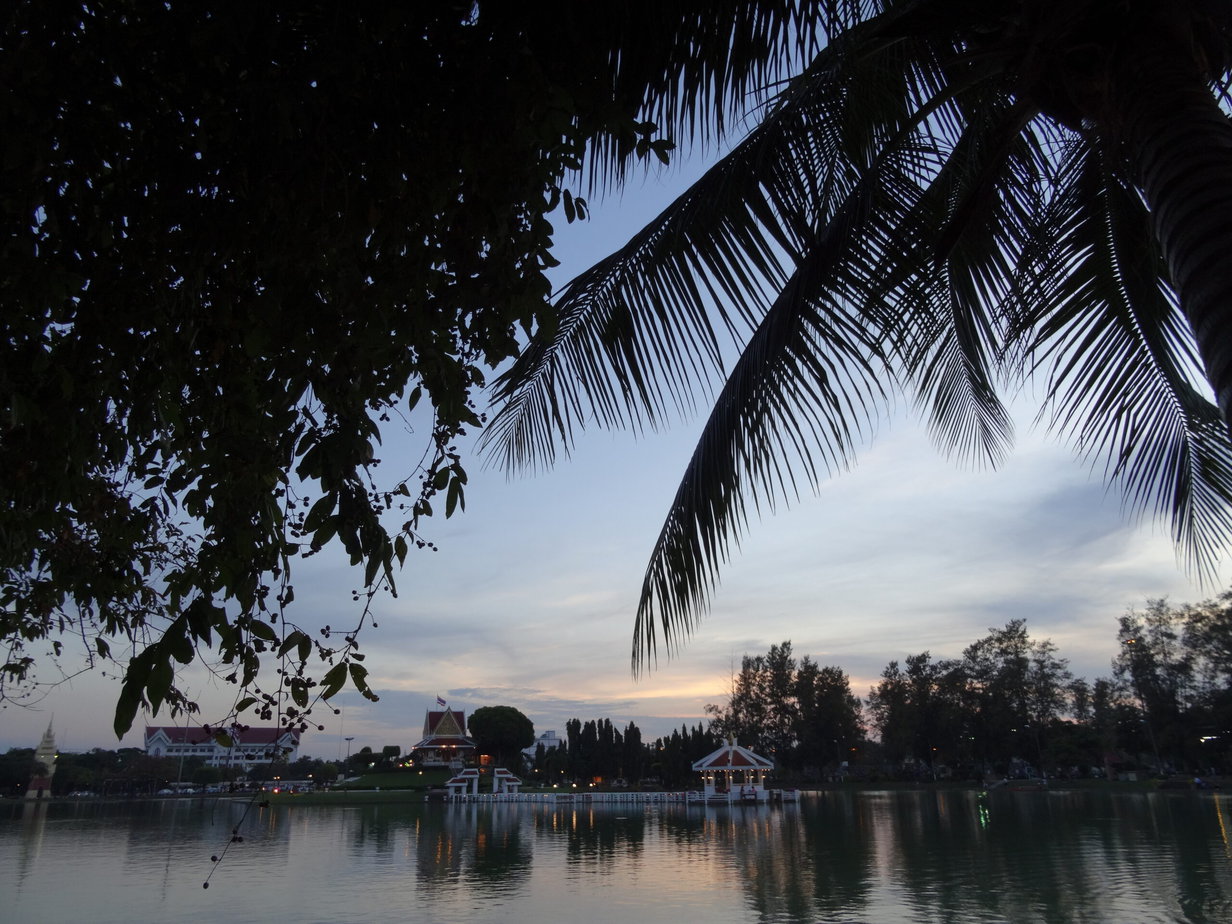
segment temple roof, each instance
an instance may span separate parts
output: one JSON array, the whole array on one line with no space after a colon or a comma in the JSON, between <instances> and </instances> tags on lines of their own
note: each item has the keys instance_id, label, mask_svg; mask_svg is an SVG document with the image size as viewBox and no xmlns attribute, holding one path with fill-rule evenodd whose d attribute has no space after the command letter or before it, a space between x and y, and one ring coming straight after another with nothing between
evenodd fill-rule
<instances>
[{"instance_id":1,"label":"temple roof","mask_svg":"<svg viewBox=\"0 0 1232 924\"><path fill-rule=\"evenodd\" d=\"M466 737L465 713L461 710L445 709L443 710L430 710L426 712L423 731L424 739L434 736L443 736Z\"/></svg>"},{"instance_id":2,"label":"temple roof","mask_svg":"<svg viewBox=\"0 0 1232 924\"><path fill-rule=\"evenodd\" d=\"M775 767L773 761L736 744L732 741L692 764L692 769L697 772L717 770L771 770Z\"/></svg>"},{"instance_id":3,"label":"temple roof","mask_svg":"<svg viewBox=\"0 0 1232 924\"><path fill-rule=\"evenodd\" d=\"M475 741L465 735L465 713L461 710L445 709L443 710L429 710L425 717L423 737L418 743L412 745L412 749L453 748L472 749L476 747Z\"/></svg>"},{"instance_id":4,"label":"temple roof","mask_svg":"<svg viewBox=\"0 0 1232 924\"><path fill-rule=\"evenodd\" d=\"M148 742L161 731L172 744L203 744L213 742L215 732L220 730L230 735L236 747L278 744L288 735L298 745L300 737L299 730L274 727L248 727L244 729L228 728L207 731L200 727L172 726L146 726L145 731L145 741Z\"/></svg>"}]
</instances>

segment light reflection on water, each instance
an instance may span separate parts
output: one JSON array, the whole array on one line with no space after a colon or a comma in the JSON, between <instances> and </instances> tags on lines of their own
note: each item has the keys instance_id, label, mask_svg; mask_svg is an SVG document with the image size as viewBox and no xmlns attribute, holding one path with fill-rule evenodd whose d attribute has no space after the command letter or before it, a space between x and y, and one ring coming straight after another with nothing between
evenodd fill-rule
<instances>
[{"instance_id":1,"label":"light reflection on water","mask_svg":"<svg viewBox=\"0 0 1232 924\"><path fill-rule=\"evenodd\" d=\"M232 800L34 805L0 803L0 919L9 922L85 919L98 922L187 921L461 921L716 922L1074 922L1232 921L1232 802L1216 794L914 792L818 793L796 806L728 809L673 806L552 809L542 805L379 805L359 807L292 806L257 809ZM204 891L201 886L223 848L228 852ZM244 841L227 845L236 824Z\"/></svg>"}]
</instances>

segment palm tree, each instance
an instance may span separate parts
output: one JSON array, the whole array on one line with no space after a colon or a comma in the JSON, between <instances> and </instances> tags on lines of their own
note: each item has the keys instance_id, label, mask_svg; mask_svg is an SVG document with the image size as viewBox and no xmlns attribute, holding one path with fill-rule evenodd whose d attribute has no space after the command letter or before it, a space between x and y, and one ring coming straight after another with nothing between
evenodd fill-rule
<instances>
[{"instance_id":1,"label":"palm tree","mask_svg":"<svg viewBox=\"0 0 1232 924\"><path fill-rule=\"evenodd\" d=\"M643 582L632 651L635 671L664 646L674 651L705 610L719 568L746 527L750 504L772 507L851 462L872 425L900 392L912 396L944 451L993 464L1008 450L1013 429L1001 395L1034 379L1044 384L1040 418L1103 471L1133 508L1165 516L1186 559L1205 577L1232 534L1232 224L1232 125L1225 110L1232 57L1232 6L1215 0L836 0L807 10L798 28L822 47L796 76L782 85L742 141L625 246L577 277L558 294L558 324L537 334L497 387L500 409L486 433L486 448L510 469L551 462L584 423L655 428L674 413L692 409L700 386L711 384L712 408L655 546ZM675 124L686 128L708 94L686 97Z\"/></svg>"}]
</instances>

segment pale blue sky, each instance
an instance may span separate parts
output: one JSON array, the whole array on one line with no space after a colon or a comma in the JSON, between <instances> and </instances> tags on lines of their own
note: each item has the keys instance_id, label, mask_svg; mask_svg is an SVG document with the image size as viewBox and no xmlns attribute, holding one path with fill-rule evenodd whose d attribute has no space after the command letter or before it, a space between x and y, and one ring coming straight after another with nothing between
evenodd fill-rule
<instances>
[{"instance_id":1,"label":"pale blue sky","mask_svg":"<svg viewBox=\"0 0 1232 924\"><path fill-rule=\"evenodd\" d=\"M636 721L647 739L704 719L704 704L723 701L733 664L790 638L797 653L848 671L854 692L864 697L888 661L926 650L947 658L1010 618L1025 617L1032 637L1053 639L1077 676L1108 676L1118 615L1154 596L1195 603L1227 585L1200 588L1186 580L1164 528L1128 523L1118 500L1064 448L1028 428L1032 408L1021 416L1016 450L997 472L971 471L944 460L907 412L884 424L854 470L823 484L819 494L752 525L741 552L724 570L712 611L679 656L636 682L630 672L631 632L642 572L700 424L693 420L658 436L590 431L570 459L538 477L509 481L470 458L466 513L427 527L440 552L413 552L400 579L400 597L377 599L377 623L360 637L379 704L349 693L336 698L343 715L316 715L327 729L306 734L301 753L336 758L353 735L353 747L413 744L437 695L466 710L503 703L524 710L539 731L562 728L569 717ZM0 710L0 748L35 745L52 716L62 750L118 746L109 729L118 680L91 675L60 686L34 708ZM674 179L604 203L585 226L557 227L561 278L614 248L668 202ZM296 615L306 626L343 625L359 611L350 594L359 577L335 556L323 555L298 565ZM382 457L390 480L403 474L396 459L418 457L415 435L388 433ZM207 716L225 707L230 690L190 675L188 689L202 697ZM143 716L122 744L139 745ZM171 724L165 713L148 724Z\"/></svg>"}]
</instances>

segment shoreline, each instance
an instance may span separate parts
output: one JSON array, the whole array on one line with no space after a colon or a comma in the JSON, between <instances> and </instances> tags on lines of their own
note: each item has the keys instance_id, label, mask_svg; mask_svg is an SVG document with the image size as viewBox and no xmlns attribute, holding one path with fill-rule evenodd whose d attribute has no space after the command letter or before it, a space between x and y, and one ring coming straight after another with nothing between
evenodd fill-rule
<instances>
[{"instance_id":1,"label":"shoreline","mask_svg":"<svg viewBox=\"0 0 1232 924\"><path fill-rule=\"evenodd\" d=\"M1120 781L1092 780L1050 780L1043 785L1031 780L1012 781L992 787L977 783L950 781L900 782L896 781L828 783L798 787L801 794L842 792L855 793L906 792L1010 792L1024 794L1043 792L1096 791L1149 794L1159 792L1201 794L1232 793L1232 779L1215 777L1207 780L1208 786L1200 788L1194 786L1191 779ZM207 794L195 793L158 796L108 797L78 797L60 796L40 800L8 799L4 802L34 805L53 803L108 804L134 802L173 802L226 800L236 802L252 801L267 806L409 804L452 804L441 798L431 798L441 791L417 788L331 789L308 793L276 793L272 792ZM682 792L643 793L639 790L621 791L574 791L576 801L562 802L560 807L601 806L610 800L585 798L592 794L620 793L638 797L611 803L628 805L644 798L647 805L686 804ZM499 803L551 804L550 801L509 799ZM522 790L525 795L551 795L558 790ZM484 800L470 804L495 803Z\"/></svg>"}]
</instances>

